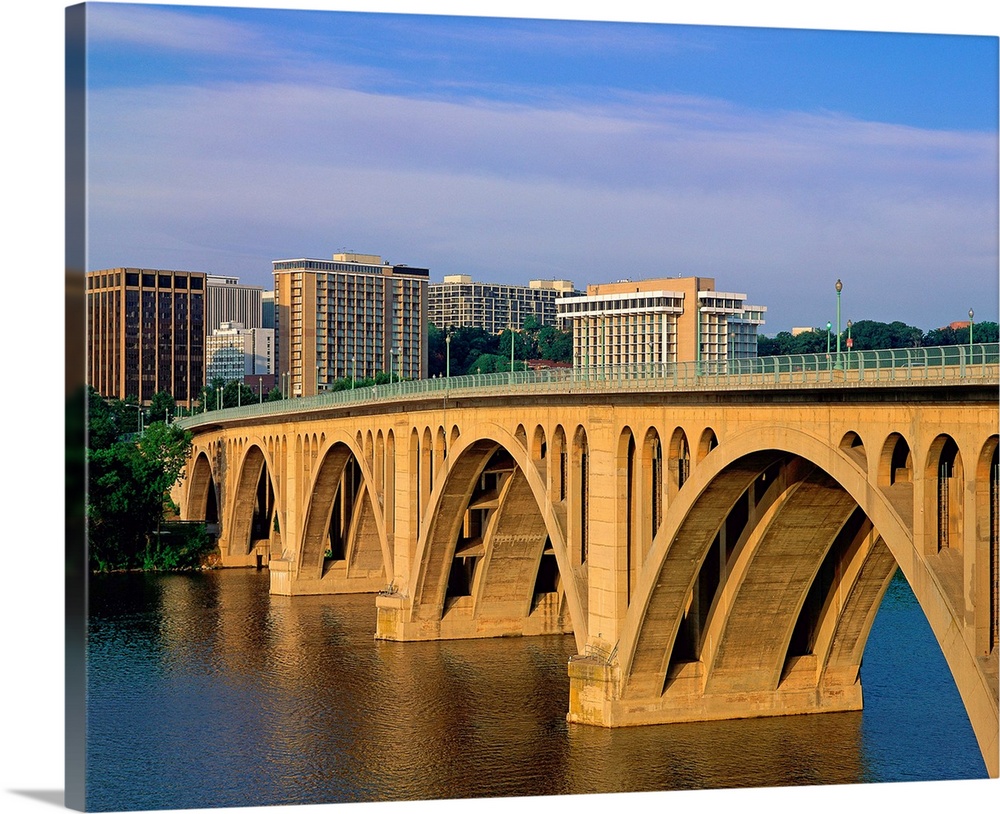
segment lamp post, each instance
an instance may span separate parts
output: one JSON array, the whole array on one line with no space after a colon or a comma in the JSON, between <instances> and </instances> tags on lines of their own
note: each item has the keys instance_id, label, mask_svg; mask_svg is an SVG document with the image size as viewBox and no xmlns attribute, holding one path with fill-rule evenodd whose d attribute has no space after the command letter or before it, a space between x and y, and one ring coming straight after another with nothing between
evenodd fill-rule
<instances>
[{"instance_id":1,"label":"lamp post","mask_svg":"<svg viewBox=\"0 0 1000 814\"><path fill-rule=\"evenodd\" d=\"M827 356L829 357L831 350L831 331L832 325L830 321L828 321L826 326L827 334Z\"/></svg>"},{"instance_id":2,"label":"lamp post","mask_svg":"<svg viewBox=\"0 0 1000 814\"><path fill-rule=\"evenodd\" d=\"M512 321L510 325L511 349L510 376L510 381L513 381L514 366L515 362L514 345L514 337L513 326Z\"/></svg>"},{"instance_id":3,"label":"lamp post","mask_svg":"<svg viewBox=\"0 0 1000 814\"><path fill-rule=\"evenodd\" d=\"M838 369L841 367L841 294L843 286L842 282L838 277L835 286L837 297L837 358L836 365Z\"/></svg>"},{"instance_id":4,"label":"lamp post","mask_svg":"<svg viewBox=\"0 0 1000 814\"><path fill-rule=\"evenodd\" d=\"M393 346L390 349L390 386L393 382L393 375L394 363L396 350Z\"/></svg>"},{"instance_id":5,"label":"lamp post","mask_svg":"<svg viewBox=\"0 0 1000 814\"><path fill-rule=\"evenodd\" d=\"M356 373L356 357L352 356L351 358L352 366L352 390L355 389Z\"/></svg>"},{"instance_id":6,"label":"lamp post","mask_svg":"<svg viewBox=\"0 0 1000 814\"><path fill-rule=\"evenodd\" d=\"M261 405L263 400L262 391L262 376L258 376L259 399L259 403L261 403Z\"/></svg>"},{"instance_id":7,"label":"lamp post","mask_svg":"<svg viewBox=\"0 0 1000 814\"><path fill-rule=\"evenodd\" d=\"M446 346L446 379L450 379L450 351L451 335L448 331L445 338ZM446 386L449 384L446 382Z\"/></svg>"},{"instance_id":8,"label":"lamp post","mask_svg":"<svg viewBox=\"0 0 1000 814\"><path fill-rule=\"evenodd\" d=\"M848 369L850 366L850 355L853 345L853 340L851 335L852 325L853 324L851 320L848 320L846 324L848 334L846 343L847 347L847 355Z\"/></svg>"},{"instance_id":9,"label":"lamp post","mask_svg":"<svg viewBox=\"0 0 1000 814\"><path fill-rule=\"evenodd\" d=\"M970 321L969 328L969 333L970 353L971 353L973 342L974 313L973 309L971 307L968 312L969 320Z\"/></svg>"}]
</instances>

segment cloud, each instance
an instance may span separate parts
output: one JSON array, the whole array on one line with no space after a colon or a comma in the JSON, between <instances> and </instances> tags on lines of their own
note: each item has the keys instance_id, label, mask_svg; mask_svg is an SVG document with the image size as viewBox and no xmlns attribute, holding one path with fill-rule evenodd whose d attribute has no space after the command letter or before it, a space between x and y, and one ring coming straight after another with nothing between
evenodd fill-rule
<instances>
[{"instance_id":1,"label":"cloud","mask_svg":"<svg viewBox=\"0 0 1000 814\"><path fill-rule=\"evenodd\" d=\"M853 274L865 281L847 286L873 303L892 290L903 308L931 319L926 292L938 274L958 275L954 296L996 298L996 137L989 134L944 132L858 121L835 115L765 114L706 99L631 94L598 103L527 104L407 98L332 87L261 83L192 88L103 89L91 95L91 244L96 265L151 264L173 257L169 265L241 273L267 285L271 260L286 256L326 256L343 245L432 269L432 277L467 271L482 279L522 282L534 277L567 277L581 284L615 278L702 273L766 306L775 322L788 312L787 325L827 321L790 316L812 295L809 279Z\"/></svg>"}]
</instances>

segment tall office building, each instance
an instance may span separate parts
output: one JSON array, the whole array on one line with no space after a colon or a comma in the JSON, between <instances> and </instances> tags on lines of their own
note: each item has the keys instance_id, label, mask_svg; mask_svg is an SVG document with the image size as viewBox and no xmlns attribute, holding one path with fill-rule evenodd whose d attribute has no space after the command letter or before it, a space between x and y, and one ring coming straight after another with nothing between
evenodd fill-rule
<instances>
[{"instance_id":1,"label":"tall office building","mask_svg":"<svg viewBox=\"0 0 1000 814\"><path fill-rule=\"evenodd\" d=\"M246 328L239 322L225 322L206 338L207 373L206 378L209 383L220 377L226 382L235 380L243 382L247 377L260 376L271 376L274 372L274 330L262 328Z\"/></svg>"},{"instance_id":2,"label":"tall office building","mask_svg":"<svg viewBox=\"0 0 1000 814\"><path fill-rule=\"evenodd\" d=\"M271 329L275 328L275 294L274 290L263 290L261 299L262 317L261 327Z\"/></svg>"},{"instance_id":3,"label":"tall office building","mask_svg":"<svg viewBox=\"0 0 1000 814\"><path fill-rule=\"evenodd\" d=\"M427 288L429 272L426 268L390 264L377 255L338 253L331 260L309 259L273 260L279 385L291 397L317 394L338 378L363 378L391 370L395 378L417 379L427 375Z\"/></svg>"},{"instance_id":4,"label":"tall office building","mask_svg":"<svg viewBox=\"0 0 1000 814\"><path fill-rule=\"evenodd\" d=\"M542 325L556 325L557 315L556 302L559 298L578 294L570 280L531 280L527 286L474 282L468 274L445 275L443 283L428 285L428 315L430 323L443 330L456 327L480 327L492 334L498 334L512 326L520 330L528 316L533 317Z\"/></svg>"},{"instance_id":5,"label":"tall office building","mask_svg":"<svg viewBox=\"0 0 1000 814\"><path fill-rule=\"evenodd\" d=\"M209 335L224 323L240 323L247 329L262 327L262 296L264 290L262 286L252 286L240 284L239 278L213 275L208 275L206 281L206 334Z\"/></svg>"},{"instance_id":6,"label":"tall office building","mask_svg":"<svg viewBox=\"0 0 1000 814\"><path fill-rule=\"evenodd\" d=\"M197 399L204 381L206 273L130 268L114 268L87 273L88 357L88 381L101 395L120 399L135 398L147 404L156 392L169 392L178 404L189 408Z\"/></svg>"},{"instance_id":7,"label":"tall office building","mask_svg":"<svg viewBox=\"0 0 1000 814\"><path fill-rule=\"evenodd\" d=\"M574 366L594 370L607 367L656 365L666 363L694 361L718 363L733 359L755 357L757 352L757 328L764 323L765 307L745 304L746 294L716 291L714 278L687 277L618 282L588 286L586 296L563 299L558 302L560 326L573 332Z\"/></svg>"}]
</instances>

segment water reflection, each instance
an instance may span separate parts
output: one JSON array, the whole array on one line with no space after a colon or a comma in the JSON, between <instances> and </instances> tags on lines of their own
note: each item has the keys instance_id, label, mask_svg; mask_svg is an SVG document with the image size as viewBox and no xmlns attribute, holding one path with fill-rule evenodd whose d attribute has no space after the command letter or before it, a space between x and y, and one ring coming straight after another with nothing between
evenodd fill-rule
<instances>
[{"instance_id":1,"label":"water reflection","mask_svg":"<svg viewBox=\"0 0 1000 814\"><path fill-rule=\"evenodd\" d=\"M95 580L91 591L89 778L92 808L106 810L562 794L771 785L849 783L870 779L894 779L891 767L878 765L878 742L900 738L898 732L873 733L862 712L604 730L566 723L567 661L575 651L573 636L405 643L374 641L375 617L372 596L271 597L266 572L236 570L187 575L112 575ZM965 766L983 763L977 752L949 743Z\"/></svg>"}]
</instances>

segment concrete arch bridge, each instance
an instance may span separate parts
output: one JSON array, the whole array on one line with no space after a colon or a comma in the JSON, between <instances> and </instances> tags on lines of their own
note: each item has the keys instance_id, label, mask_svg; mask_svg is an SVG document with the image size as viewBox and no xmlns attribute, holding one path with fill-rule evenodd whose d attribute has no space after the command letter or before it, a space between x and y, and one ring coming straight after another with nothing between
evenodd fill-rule
<instances>
[{"instance_id":1,"label":"concrete arch bridge","mask_svg":"<svg viewBox=\"0 0 1000 814\"><path fill-rule=\"evenodd\" d=\"M288 595L357 591L374 593L378 639L409 640L565 633L574 635L579 653L570 662L569 720L610 726L860 709L863 700L858 671L871 623L897 566L911 585L956 681L991 776L998 776L998 384L997 345L962 349L961 357L902 351L871 365L860 353L835 360L798 357L724 372L684 367L561 374L508 374L415 382L207 413L182 420L194 435L191 457L174 493L184 518L217 522L223 566L268 566L272 593Z\"/></svg>"}]
</instances>

